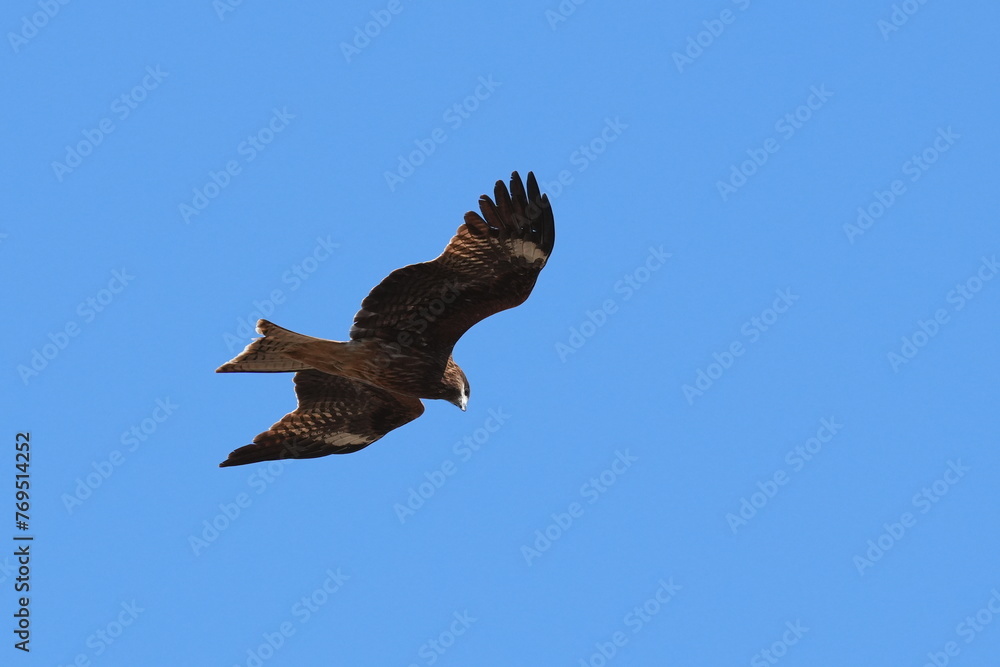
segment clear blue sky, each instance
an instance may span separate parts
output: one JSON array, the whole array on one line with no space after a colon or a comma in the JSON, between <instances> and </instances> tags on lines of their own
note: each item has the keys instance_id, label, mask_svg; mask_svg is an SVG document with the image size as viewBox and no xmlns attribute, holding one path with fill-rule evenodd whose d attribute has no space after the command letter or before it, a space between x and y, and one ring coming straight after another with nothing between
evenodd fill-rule
<instances>
[{"instance_id":1,"label":"clear blue sky","mask_svg":"<svg viewBox=\"0 0 1000 667\"><path fill-rule=\"evenodd\" d=\"M0 556L1 663L42 665L810 665L988 665L1000 651L997 452L998 270L996 3L841 2L789 5L743 0L704 3L510 2L504 4L393 2L297 3L241 2L99 3L18 0L3 7L3 201L0 246L5 302L2 506L12 515L15 434L31 431L31 654L13 649L14 559ZM289 375L213 374L252 337L248 328L261 314L293 330L343 340L363 296L393 268L435 257L480 195L514 170L533 170L552 200L558 232L554 253L528 302L472 328L454 352L473 385L469 412L432 400L424 416L357 454L219 470L217 463L295 406ZM13 553L14 518L8 515L1 553Z\"/></svg>"}]
</instances>

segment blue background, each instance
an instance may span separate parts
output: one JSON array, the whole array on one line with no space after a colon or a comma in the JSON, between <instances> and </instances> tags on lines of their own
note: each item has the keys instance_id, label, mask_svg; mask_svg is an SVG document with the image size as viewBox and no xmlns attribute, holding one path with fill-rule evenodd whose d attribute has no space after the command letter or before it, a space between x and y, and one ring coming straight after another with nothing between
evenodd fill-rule
<instances>
[{"instance_id":1,"label":"blue background","mask_svg":"<svg viewBox=\"0 0 1000 667\"><path fill-rule=\"evenodd\" d=\"M0 246L5 311L2 506L13 528L14 436L31 430L32 651L13 650L14 558L0 557L3 664L196 665L856 665L991 664L1000 649L998 541L997 258L996 3L874 3L652 2L364 3L59 3L18 0L3 8L3 200ZM295 406L289 375L214 375L251 338L244 325L262 315L296 331L343 340L363 296L394 268L436 257L477 198L513 170L534 171L552 200L558 231L554 253L528 302L471 329L454 352L473 385L469 412L431 400L423 417L352 456L220 470L217 463Z\"/></svg>"}]
</instances>

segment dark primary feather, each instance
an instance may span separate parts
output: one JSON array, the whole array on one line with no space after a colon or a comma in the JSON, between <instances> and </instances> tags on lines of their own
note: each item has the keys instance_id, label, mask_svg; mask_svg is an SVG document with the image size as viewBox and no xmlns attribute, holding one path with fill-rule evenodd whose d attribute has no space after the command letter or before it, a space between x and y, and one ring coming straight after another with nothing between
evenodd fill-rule
<instances>
[{"instance_id":1,"label":"dark primary feather","mask_svg":"<svg viewBox=\"0 0 1000 667\"><path fill-rule=\"evenodd\" d=\"M220 468L262 461L292 458L309 458L354 452L376 441L390 431L422 415L424 408L419 398L403 396L354 380L311 369L295 373L294 382L298 405L296 410L286 415L267 431L256 436L252 444L234 450Z\"/></svg>"},{"instance_id":2,"label":"dark primary feather","mask_svg":"<svg viewBox=\"0 0 1000 667\"><path fill-rule=\"evenodd\" d=\"M494 193L495 201L484 195L479 200L482 216L472 212L465 213L465 220L442 254L432 261L407 266L392 272L365 297L350 333L351 339L375 338L432 352L447 353L469 328L486 317L525 302L552 250L555 236L553 215L547 196L541 194L533 173L529 172L526 193L518 172L513 172L508 190L502 181L497 182Z\"/></svg>"}]
</instances>

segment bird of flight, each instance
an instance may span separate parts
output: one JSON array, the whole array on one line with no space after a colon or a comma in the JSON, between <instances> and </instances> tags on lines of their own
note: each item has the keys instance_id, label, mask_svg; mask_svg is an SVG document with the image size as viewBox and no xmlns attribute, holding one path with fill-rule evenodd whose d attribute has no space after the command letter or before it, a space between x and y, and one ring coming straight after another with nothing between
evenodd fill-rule
<instances>
[{"instance_id":1,"label":"bird of flight","mask_svg":"<svg viewBox=\"0 0 1000 667\"><path fill-rule=\"evenodd\" d=\"M425 409L420 399L444 399L465 411L470 391L468 379L452 357L453 346L470 327L490 315L517 306L527 299L554 246L554 218L547 195L541 194L534 175L529 171L526 190L517 172L512 173L509 191L501 180L496 183L493 200L485 194L478 200L482 216L470 211L443 252L435 260L406 266L392 272L367 295L354 319L347 343L297 334L261 318L256 329L263 337L253 340L240 355L218 368L216 372L293 372L298 407L253 439L253 443L234 450L220 467L291 458L308 458L355 452L421 415Z\"/></svg>"}]
</instances>

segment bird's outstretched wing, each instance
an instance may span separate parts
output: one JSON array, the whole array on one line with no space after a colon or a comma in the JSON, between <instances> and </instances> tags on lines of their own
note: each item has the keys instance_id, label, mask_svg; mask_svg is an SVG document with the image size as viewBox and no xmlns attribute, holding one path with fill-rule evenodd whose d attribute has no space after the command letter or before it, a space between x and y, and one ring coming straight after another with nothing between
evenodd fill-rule
<instances>
[{"instance_id":1,"label":"bird's outstretched wing","mask_svg":"<svg viewBox=\"0 0 1000 667\"><path fill-rule=\"evenodd\" d=\"M418 398L399 395L361 382L311 369L297 372L294 377L295 390L298 401L297 409L286 415L269 429L254 438L253 443L233 451L220 467L234 466L263 461L293 458L310 458L354 452L376 441L390 431L411 421L423 413L424 407Z\"/></svg>"},{"instance_id":2,"label":"bird's outstretched wing","mask_svg":"<svg viewBox=\"0 0 1000 667\"><path fill-rule=\"evenodd\" d=\"M465 213L465 221L440 256L431 261L406 266L394 271L375 287L363 301L350 332L351 339L377 338L400 346L448 354L460 337L473 325L492 314L517 306L527 299L552 250L555 236L553 215L547 196L540 193L535 177L529 171L526 192L518 172L513 172L509 192L501 180L496 183L493 200L484 194L480 199L481 216L473 212Z\"/></svg>"}]
</instances>

